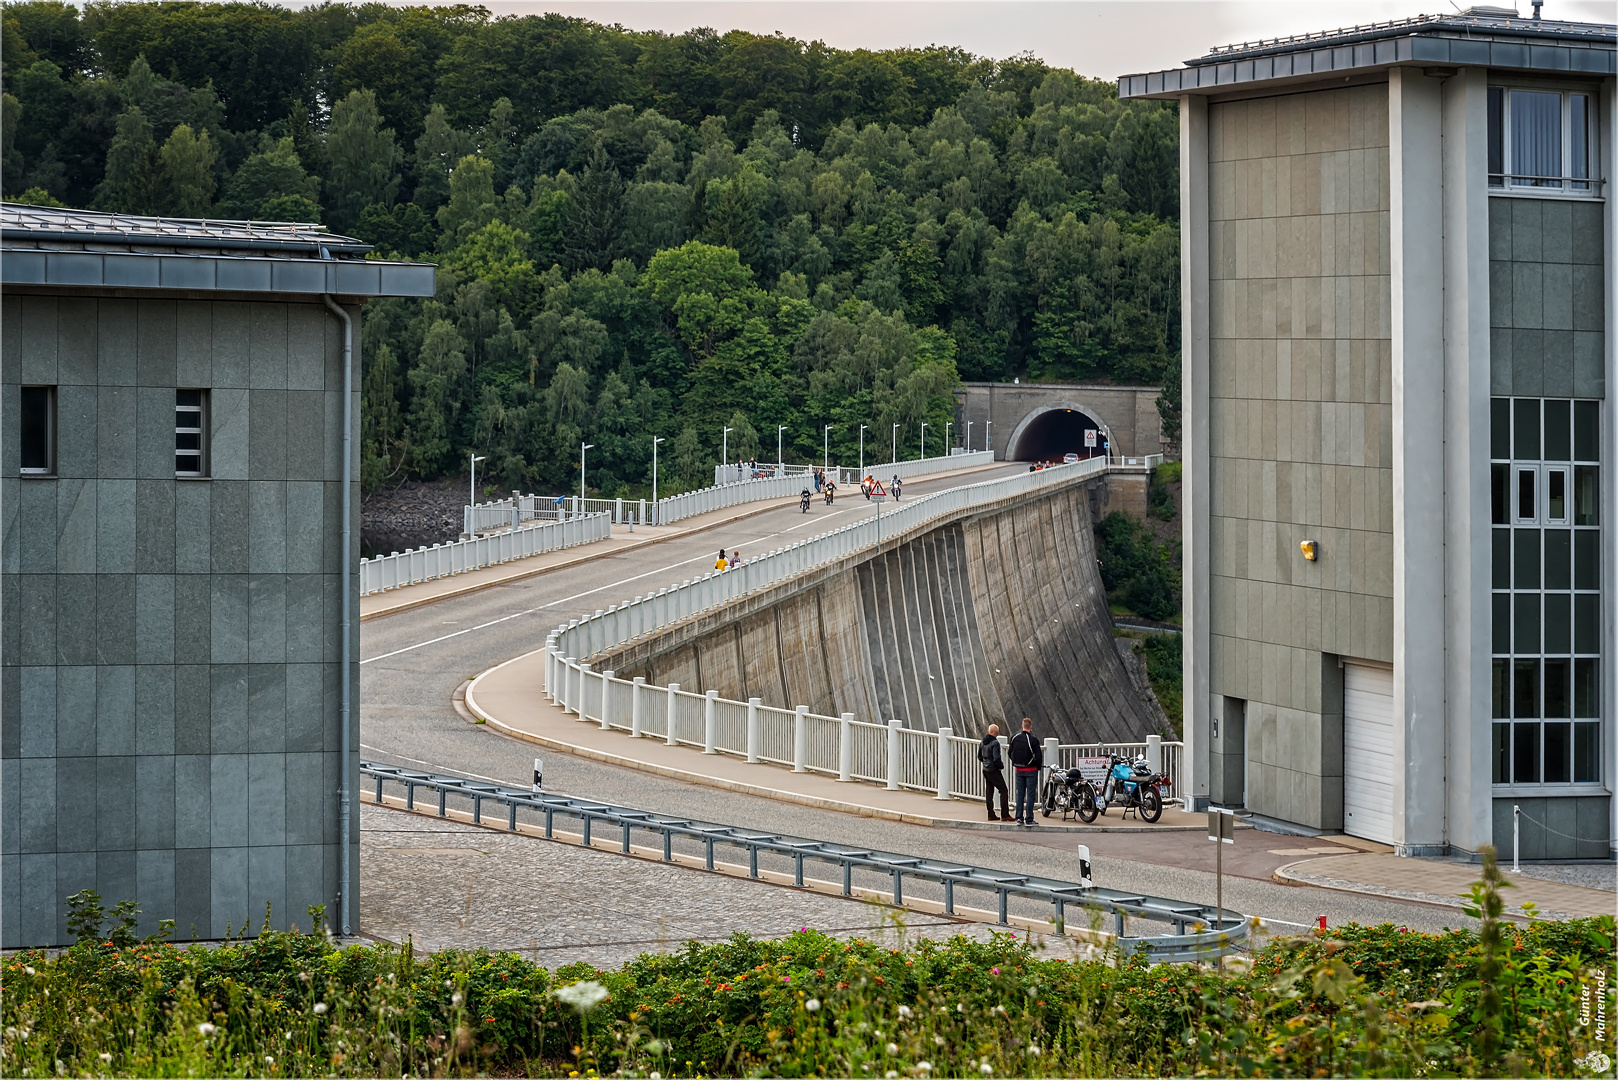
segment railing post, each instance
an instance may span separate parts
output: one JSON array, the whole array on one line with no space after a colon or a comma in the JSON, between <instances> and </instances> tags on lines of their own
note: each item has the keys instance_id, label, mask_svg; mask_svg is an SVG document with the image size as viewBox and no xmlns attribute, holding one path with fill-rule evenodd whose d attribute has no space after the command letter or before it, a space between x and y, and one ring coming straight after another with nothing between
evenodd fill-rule
<instances>
[{"instance_id":1,"label":"railing post","mask_svg":"<svg viewBox=\"0 0 1618 1080\"><path fill-rule=\"evenodd\" d=\"M851 711L840 714L839 737L839 782L852 782L853 752L853 723L854 715Z\"/></svg>"},{"instance_id":2,"label":"railing post","mask_svg":"<svg viewBox=\"0 0 1618 1080\"><path fill-rule=\"evenodd\" d=\"M759 709L762 699L758 697L750 697L747 702L746 739L747 761L751 763L757 763L761 760L759 750L761 739Z\"/></svg>"},{"instance_id":3,"label":"railing post","mask_svg":"<svg viewBox=\"0 0 1618 1080\"><path fill-rule=\"evenodd\" d=\"M635 677L632 686L631 729L631 738L642 738L643 730L643 700L646 681L644 677Z\"/></svg>"},{"instance_id":4,"label":"railing post","mask_svg":"<svg viewBox=\"0 0 1618 1080\"><path fill-rule=\"evenodd\" d=\"M798 773L807 773L808 749L808 726L807 721L808 705L797 705L794 723L794 761L793 772Z\"/></svg>"},{"instance_id":5,"label":"railing post","mask_svg":"<svg viewBox=\"0 0 1618 1080\"><path fill-rule=\"evenodd\" d=\"M1146 737L1146 746L1145 755L1148 767L1155 774L1162 774L1162 736L1153 734Z\"/></svg>"},{"instance_id":6,"label":"railing post","mask_svg":"<svg viewBox=\"0 0 1618 1080\"><path fill-rule=\"evenodd\" d=\"M716 705L718 694L717 690L710 689L705 693L704 745L704 754L716 754L716 728L717 724Z\"/></svg>"},{"instance_id":7,"label":"railing post","mask_svg":"<svg viewBox=\"0 0 1618 1080\"><path fill-rule=\"evenodd\" d=\"M576 710L580 699L575 687L582 684L582 673L577 672L577 661L575 657L567 657L564 661L563 688L564 692L562 703L564 713Z\"/></svg>"},{"instance_id":8,"label":"railing post","mask_svg":"<svg viewBox=\"0 0 1618 1080\"><path fill-rule=\"evenodd\" d=\"M581 661L578 666L579 670L579 692L577 698L577 710L579 721L587 720L587 689L588 677L592 673L588 662Z\"/></svg>"},{"instance_id":9,"label":"railing post","mask_svg":"<svg viewBox=\"0 0 1618 1080\"><path fill-rule=\"evenodd\" d=\"M667 687L667 706L666 745L671 746L677 745L676 729L677 709L677 697L680 687L680 683L670 683Z\"/></svg>"},{"instance_id":10,"label":"railing post","mask_svg":"<svg viewBox=\"0 0 1618 1080\"><path fill-rule=\"evenodd\" d=\"M611 684L616 672L608 669L602 673L601 709L600 726L604 731L610 729L609 710Z\"/></svg>"},{"instance_id":11,"label":"railing post","mask_svg":"<svg viewBox=\"0 0 1618 1080\"><path fill-rule=\"evenodd\" d=\"M952 800L952 746L950 740L952 733L952 727L940 727L937 733L937 785L935 799L945 801Z\"/></svg>"},{"instance_id":12,"label":"railing post","mask_svg":"<svg viewBox=\"0 0 1618 1080\"><path fill-rule=\"evenodd\" d=\"M1059 763L1059 740L1054 737L1048 737L1042 741L1042 754L1045 770L1055 769Z\"/></svg>"},{"instance_id":13,"label":"railing post","mask_svg":"<svg viewBox=\"0 0 1618 1080\"><path fill-rule=\"evenodd\" d=\"M896 790L900 789L901 767L900 755L901 731L901 722L897 719L890 719L888 726L887 749L887 790Z\"/></svg>"}]
</instances>

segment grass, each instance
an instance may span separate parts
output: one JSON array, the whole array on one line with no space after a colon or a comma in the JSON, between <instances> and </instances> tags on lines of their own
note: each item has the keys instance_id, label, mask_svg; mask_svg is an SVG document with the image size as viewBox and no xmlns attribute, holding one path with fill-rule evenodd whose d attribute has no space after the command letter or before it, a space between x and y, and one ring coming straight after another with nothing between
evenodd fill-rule
<instances>
[{"instance_id":1,"label":"grass","mask_svg":"<svg viewBox=\"0 0 1618 1080\"><path fill-rule=\"evenodd\" d=\"M1485 931L1410 934L1393 927L1349 927L1279 942L1224 970L1192 965L1153 966L1121 956L1073 963L1047 958L1012 935L884 947L806 930L776 942L745 938L640 958L609 972L578 963L550 972L510 953L449 951L427 956L386 945L336 948L324 934L263 931L212 948L133 940L125 922L104 936L99 924L60 954L21 952L0 965L4 1075L248 1076L337 1075L943 1076L1062 1075L1571 1075L1575 1059L1602 1048L1577 1016L1598 966L1612 988L1613 918L1513 927L1492 916L1502 884L1491 863L1473 894Z\"/></svg>"}]
</instances>

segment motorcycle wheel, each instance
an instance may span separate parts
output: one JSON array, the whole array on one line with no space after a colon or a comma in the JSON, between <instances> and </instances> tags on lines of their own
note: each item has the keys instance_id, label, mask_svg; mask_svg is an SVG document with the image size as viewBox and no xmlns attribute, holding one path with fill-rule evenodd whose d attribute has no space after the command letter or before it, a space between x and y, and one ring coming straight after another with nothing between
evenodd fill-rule
<instances>
[{"instance_id":1,"label":"motorcycle wheel","mask_svg":"<svg viewBox=\"0 0 1618 1080\"><path fill-rule=\"evenodd\" d=\"M1149 823L1156 823L1161 817L1163 810L1163 804L1159 792L1154 788L1146 788L1142 794L1140 816Z\"/></svg>"},{"instance_id":2,"label":"motorcycle wheel","mask_svg":"<svg viewBox=\"0 0 1618 1080\"><path fill-rule=\"evenodd\" d=\"M1087 824L1094 822L1097 816L1097 807L1093 793L1087 790L1079 792L1077 799L1076 813L1080 820Z\"/></svg>"},{"instance_id":3,"label":"motorcycle wheel","mask_svg":"<svg viewBox=\"0 0 1618 1080\"><path fill-rule=\"evenodd\" d=\"M1051 814L1054 807L1054 792L1048 784L1041 800L1041 811L1043 816L1048 818Z\"/></svg>"}]
</instances>

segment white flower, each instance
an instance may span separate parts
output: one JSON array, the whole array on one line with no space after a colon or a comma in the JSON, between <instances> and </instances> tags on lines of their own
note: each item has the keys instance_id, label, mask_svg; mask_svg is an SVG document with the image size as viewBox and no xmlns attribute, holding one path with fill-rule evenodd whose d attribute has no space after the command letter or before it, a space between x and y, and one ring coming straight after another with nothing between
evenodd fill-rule
<instances>
[{"instance_id":1,"label":"white flower","mask_svg":"<svg viewBox=\"0 0 1618 1080\"><path fill-rule=\"evenodd\" d=\"M110 1064L112 1060L112 1055L109 1053L102 1053L97 1056L105 1064Z\"/></svg>"},{"instance_id":2,"label":"white flower","mask_svg":"<svg viewBox=\"0 0 1618 1080\"><path fill-rule=\"evenodd\" d=\"M896 1080L900 1074L896 1070L888 1070L884 1075L887 1080Z\"/></svg>"},{"instance_id":3,"label":"white flower","mask_svg":"<svg viewBox=\"0 0 1618 1080\"><path fill-rule=\"evenodd\" d=\"M898 1014L904 1018L909 1018L912 1014L912 1010L907 1006L902 1004L898 1006Z\"/></svg>"},{"instance_id":4,"label":"white flower","mask_svg":"<svg viewBox=\"0 0 1618 1080\"><path fill-rule=\"evenodd\" d=\"M452 979L446 979L444 982L444 986L447 988L453 988L454 984Z\"/></svg>"},{"instance_id":5,"label":"white flower","mask_svg":"<svg viewBox=\"0 0 1618 1080\"><path fill-rule=\"evenodd\" d=\"M328 1010L328 1005L323 1002L317 1002L313 1007L313 1011L315 1015L324 1015Z\"/></svg>"},{"instance_id":6,"label":"white flower","mask_svg":"<svg viewBox=\"0 0 1618 1080\"><path fill-rule=\"evenodd\" d=\"M819 1010L821 1006L820 1001L816 998L810 998L805 1003L805 1009L809 1012L815 1012Z\"/></svg>"},{"instance_id":7,"label":"white flower","mask_svg":"<svg viewBox=\"0 0 1618 1080\"><path fill-rule=\"evenodd\" d=\"M930 1074L933 1067L931 1063L927 1061L917 1062L916 1069L923 1074Z\"/></svg>"},{"instance_id":8,"label":"white flower","mask_svg":"<svg viewBox=\"0 0 1618 1080\"><path fill-rule=\"evenodd\" d=\"M964 1003L959 1003L958 1001L956 1008L958 1013L964 1014L965 1011L964 1007Z\"/></svg>"},{"instance_id":9,"label":"white flower","mask_svg":"<svg viewBox=\"0 0 1618 1080\"><path fill-rule=\"evenodd\" d=\"M1007 1015L1007 1012L1003 1005L996 1005L992 1011L1001 1015Z\"/></svg>"},{"instance_id":10,"label":"white flower","mask_svg":"<svg viewBox=\"0 0 1618 1080\"><path fill-rule=\"evenodd\" d=\"M264 1062L269 1066L273 1067L275 1063L275 1060L273 1056L265 1055L264 1058Z\"/></svg>"},{"instance_id":11,"label":"white flower","mask_svg":"<svg viewBox=\"0 0 1618 1080\"><path fill-rule=\"evenodd\" d=\"M660 1072L654 1071L649 1074L649 1080L661 1080Z\"/></svg>"},{"instance_id":12,"label":"white flower","mask_svg":"<svg viewBox=\"0 0 1618 1080\"><path fill-rule=\"evenodd\" d=\"M994 1069L986 1060L980 1064L980 1072L986 1076L992 1075Z\"/></svg>"},{"instance_id":13,"label":"white flower","mask_svg":"<svg viewBox=\"0 0 1618 1080\"><path fill-rule=\"evenodd\" d=\"M24 968L26 975L32 976L37 974L36 970L32 966L28 966Z\"/></svg>"},{"instance_id":14,"label":"white flower","mask_svg":"<svg viewBox=\"0 0 1618 1080\"><path fill-rule=\"evenodd\" d=\"M1027 1052L1030 1056L1039 1056L1041 1052L1039 1047L1036 1045L1029 1045Z\"/></svg>"},{"instance_id":15,"label":"white flower","mask_svg":"<svg viewBox=\"0 0 1618 1080\"><path fill-rule=\"evenodd\" d=\"M284 1033L284 1037L286 1041L290 1042L292 1039L292 1032L289 1030Z\"/></svg>"},{"instance_id":16,"label":"white flower","mask_svg":"<svg viewBox=\"0 0 1618 1080\"><path fill-rule=\"evenodd\" d=\"M554 991L558 999L571 1006L582 1015L590 1011L609 996L607 989L598 982L590 981L582 981Z\"/></svg>"},{"instance_id":17,"label":"white flower","mask_svg":"<svg viewBox=\"0 0 1618 1080\"><path fill-rule=\"evenodd\" d=\"M934 1038L935 1044L940 1047L944 1046L946 1042L945 1038L941 1035L935 1035Z\"/></svg>"},{"instance_id":18,"label":"white flower","mask_svg":"<svg viewBox=\"0 0 1618 1080\"><path fill-rule=\"evenodd\" d=\"M886 1052L890 1055L897 1055L899 1051L898 1047L895 1043L889 1042L886 1046Z\"/></svg>"},{"instance_id":19,"label":"white flower","mask_svg":"<svg viewBox=\"0 0 1618 1080\"><path fill-rule=\"evenodd\" d=\"M216 1030L215 1026L207 1021L199 1024L197 1028L199 1035L205 1038L212 1036Z\"/></svg>"},{"instance_id":20,"label":"white flower","mask_svg":"<svg viewBox=\"0 0 1618 1080\"><path fill-rule=\"evenodd\" d=\"M463 1003L464 999L463 995L458 992L452 995L452 1006L457 1007Z\"/></svg>"}]
</instances>

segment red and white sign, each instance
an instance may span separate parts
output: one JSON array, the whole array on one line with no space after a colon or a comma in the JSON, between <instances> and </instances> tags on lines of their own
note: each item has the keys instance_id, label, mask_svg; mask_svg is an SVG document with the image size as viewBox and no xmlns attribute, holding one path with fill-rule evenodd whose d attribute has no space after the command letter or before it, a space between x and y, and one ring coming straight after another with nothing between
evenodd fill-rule
<instances>
[{"instance_id":1,"label":"red and white sign","mask_svg":"<svg viewBox=\"0 0 1618 1080\"><path fill-rule=\"evenodd\" d=\"M1082 777L1094 783L1101 783L1107 779L1111 765L1110 757L1084 757L1077 760L1076 765Z\"/></svg>"},{"instance_id":2,"label":"red and white sign","mask_svg":"<svg viewBox=\"0 0 1618 1080\"><path fill-rule=\"evenodd\" d=\"M1098 433L1096 429L1085 429L1085 446L1092 449L1098 445L1097 437Z\"/></svg>"}]
</instances>

